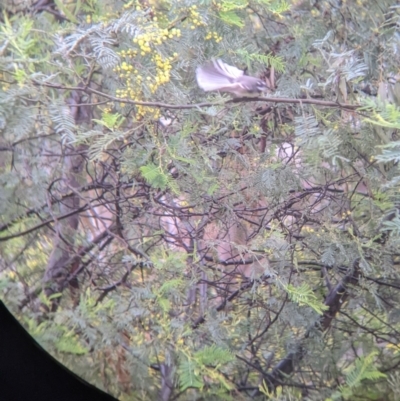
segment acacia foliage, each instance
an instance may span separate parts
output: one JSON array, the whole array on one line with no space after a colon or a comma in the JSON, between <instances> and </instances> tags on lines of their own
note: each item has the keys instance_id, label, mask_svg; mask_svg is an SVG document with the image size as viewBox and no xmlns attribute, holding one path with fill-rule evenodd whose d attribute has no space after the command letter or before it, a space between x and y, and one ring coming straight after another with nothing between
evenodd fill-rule
<instances>
[{"instance_id":1,"label":"acacia foliage","mask_svg":"<svg viewBox=\"0 0 400 401\"><path fill-rule=\"evenodd\" d=\"M399 63L398 9L389 1L224 1L118 2L120 1L33 2L28 9L18 8L18 2L6 1L1 19L0 45L1 213L1 297L40 342L77 373L123 400L260 399L395 399L400 387L398 346L400 342L398 257L400 222L398 207L400 152L396 133L400 127L398 67ZM216 94L204 94L195 84L194 69L214 56L264 78L272 89L268 101L233 101Z\"/></svg>"}]
</instances>

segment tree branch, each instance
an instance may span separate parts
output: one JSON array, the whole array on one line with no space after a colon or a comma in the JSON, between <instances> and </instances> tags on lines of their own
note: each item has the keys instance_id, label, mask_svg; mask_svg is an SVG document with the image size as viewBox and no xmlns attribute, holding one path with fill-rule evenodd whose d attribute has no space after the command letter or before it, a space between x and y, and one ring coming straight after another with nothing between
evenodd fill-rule
<instances>
[{"instance_id":1,"label":"tree branch","mask_svg":"<svg viewBox=\"0 0 400 401\"><path fill-rule=\"evenodd\" d=\"M326 107L341 108L341 109L354 110L362 106L358 104L341 103L337 101L328 101L309 98L301 99L277 97L267 97L237 98L231 99L221 102L204 102L192 104L185 104L177 105L159 102L154 102L136 101L126 98L119 98L105 93L89 87L73 87L36 81L34 79L34 83L40 86L44 86L62 90L77 91L81 91L93 94L109 99L110 101L147 107L152 107L168 109L175 109L179 110L188 109L197 109L219 105L223 105L246 102L251 102L260 101L274 103L299 104L299 105L310 104ZM74 104L70 104L70 106L74 106Z\"/></svg>"}]
</instances>

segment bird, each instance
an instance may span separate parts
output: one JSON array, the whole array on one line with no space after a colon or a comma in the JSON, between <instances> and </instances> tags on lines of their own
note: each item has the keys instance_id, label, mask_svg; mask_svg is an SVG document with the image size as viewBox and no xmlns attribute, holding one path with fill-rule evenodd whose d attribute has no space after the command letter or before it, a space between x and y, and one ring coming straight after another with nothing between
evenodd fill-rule
<instances>
[{"instance_id":1,"label":"bird","mask_svg":"<svg viewBox=\"0 0 400 401\"><path fill-rule=\"evenodd\" d=\"M215 60L213 59L208 63L196 69L196 77L198 86L206 92L211 91L229 92L235 97L257 97L263 92L269 91L269 89L266 83L260 79L250 76L244 75L244 71L225 63L219 59Z\"/></svg>"}]
</instances>

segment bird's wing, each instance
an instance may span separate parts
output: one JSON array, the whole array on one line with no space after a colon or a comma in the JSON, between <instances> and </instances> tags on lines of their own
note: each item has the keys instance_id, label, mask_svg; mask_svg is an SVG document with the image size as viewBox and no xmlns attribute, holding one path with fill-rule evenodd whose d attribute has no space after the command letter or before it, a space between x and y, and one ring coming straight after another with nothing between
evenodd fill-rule
<instances>
[{"instance_id":1,"label":"bird's wing","mask_svg":"<svg viewBox=\"0 0 400 401\"><path fill-rule=\"evenodd\" d=\"M240 70L235 67L230 66L224 63L220 60L213 60L212 62L196 69L196 76L199 87L206 91L220 90L223 91L232 91L228 89L234 85L233 92L237 85L235 81L237 78L243 75L243 71Z\"/></svg>"},{"instance_id":2,"label":"bird's wing","mask_svg":"<svg viewBox=\"0 0 400 401\"><path fill-rule=\"evenodd\" d=\"M236 79L242 76L243 76L244 72L241 70L233 66L231 66L223 62L219 59L215 60L213 60L213 65L222 72L231 77L234 79Z\"/></svg>"}]
</instances>

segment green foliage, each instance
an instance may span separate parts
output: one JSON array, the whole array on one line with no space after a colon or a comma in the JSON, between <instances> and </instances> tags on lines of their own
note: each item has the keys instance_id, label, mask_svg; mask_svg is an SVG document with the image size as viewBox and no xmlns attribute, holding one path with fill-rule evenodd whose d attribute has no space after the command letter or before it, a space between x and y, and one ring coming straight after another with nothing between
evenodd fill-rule
<instances>
[{"instance_id":1,"label":"green foliage","mask_svg":"<svg viewBox=\"0 0 400 401\"><path fill-rule=\"evenodd\" d=\"M113 130L115 128L119 128L124 121L125 119L123 116L118 113L114 113L104 112L102 115L102 119L100 120L95 119L91 120L93 121L108 128L109 130Z\"/></svg>"},{"instance_id":2,"label":"green foliage","mask_svg":"<svg viewBox=\"0 0 400 401\"><path fill-rule=\"evenodd\" d=\"M49 109L50 116L54 124L54 128L56 133L62 138L63 142L73 142L76 140L75 129L75 123L69 108L64 104L53 104Z\"/></svg>"},{"instance_id":3,"label":"green foliage","mask_svg":"<svg viewBox=\"0 0 400 401\"><path fill-rule=\"evenodd\" d=\"M391 220L382 222L381 232L390 232L394 234L392 235L400 236L400 216L398 210L396 210L394 216Z\"/></svg>"},{"instance_id":4,"label":"green foliage","mask_svg":"<svg viewBox=\"0 0 400 401\"><path fill-rule=\"evenodd\" d=\"M391 162L399 163L400 159L400 141L395 141L385 145L381 146L382 150L382 154L376 156L377 161L386 163Z\"/></svg>"},{"instance_id":5,"label":"green foliage","mask_svg":"<svg viewBox=\"0 0 400 401\"><path fill-rule=\"evenodd\" d=\"M283 0L257 0L258 3L262 4L267 6L269 11L275 14L281 14L290 10L291 5L287 2Z\"/></svg>"},{"instance_id":6,"label":"green foliage","mask_svg":"<svg viewBox=\"0 0 400 401\"><path fill-rule=\"evenodd\" d=\"M377 356L377 352L373 352L368 355L362 357L355 360L354 366L350 366L345 370L346 376L346 385L340 386L338 391L332 396L332 400L343 399L347 400L352 398L356 393L357 388L363 385L362 381L374 381L382 378L386 378L386 374L382 373L373 366L375 362L375 357Z\"/></svg>"},{"instance_id":7,"label":"green foliage","mask_svg":"<svg viewBox=\"0 0 400 401\"><path fill-rule=\"evenodd\" d=\"M202 389L208 381L229 390L233 389L231 385L219 371L222 367L230 362L234 359L230 351L219 347L213 344L213 345L205 347L190 356L186 355L182 355L178 369L180 381L180 386L182 391L192 387Z\"/></svg>"},{"instance_id":8,"label":"green foliage","mask_svg":"<svg viewBox=\"0 0 400 401\"><path fill-rule=\"evenodd\" d=\"M247 0L222 0L220 6L223 11L230 11L236 9L241 9L245 8L248 4Z\"/></svg>"},{"instance_id":9,"label":"green foliage","mask_svg":"<svg viewBox=\"0 0 400 401\"><path fill-rule=\"evenodd\" d=\"M157 166L153 162L139 168L145 180L154 188L163 190L169 187L173 192L178 193L176 186L170 176L165 173L161 167L162 166Z\"/></svg>"},{"instance_id":10,"label":"green foliage","mask_svg":"<svg viewBox=\"0 0 400 401\"><path fill-rule=\"evenodd\" d=\"M79 13L80 9L80 2L78 2L75 12L73 13L67 8L69 7L64 6L63 2L60 0L55 0L55 3L61 12L71 21L75 23L78 23L76 16Z\"/></svg>"},{"instance_id":11,"label":"green foliage","mask_svg":"<svg viewBox=\"0 0 400 401\"><path fill-rule=\"evenodd\" d=\"M387 128L400 128L400 109L396 104L392 104L384 101L380 99L376 100L368 98L364 100L364 106L359 110L367 110L372 112L370 118L365 118L364 121L376 125Z\"/></svg>"},{"instance_id":12,"label":"green foliage","mask_svg":"<svg viewBox=\"0 0 400 401\"><path fill-rule=\"evenodd\" d=\"M59 340L59 341L54 344L56 348L59 352L79 355L86 354L89 350L85 347L78 343L77 340L76 335L73 333L63 333Z\"/></svg>"},{"instance_id":13,"label":"green foliage","mask_svg":"<svg viewBox=\"0 0 400 401\"><path fill-rule=\"evenodd\" d=\"M282 284L290 299L301 306L308 306L312 308L316 312L321 315L324 311L328 309L328 306L322 304L318 299L318 298L314 292L308 285L307 283L303 283L300 287L296 287L290 284L286 285Z\"/></svg>"},{"instance_id":14,"label":"green foliage","mask_svg":"<svg viewBox=\"0 0 400 401\"><path fill-rule=\"evenodd\" d=\"M233 10L228 10L230 11L221 11L219 14L219 16L223 22L227 24L234 25L240 28L244 27L244 24L242 20Z\"/></svg>"},{"instance_id":15,"label":"green foliage","mask_svg":"<svg viewBox=\"0 0 400 401\"><path fill-rule=\"evenodd\" d=\"M36 51L37 42L31 35L31 31L33 27L33 21L28 18L23 18L22 20L18 20L18 29L14 31L14 26L16 18L10 20L6 12L3 13L4 22L1 27L0 37L2 41L8 41L11 47L13 52L24 61L35 55Z\"/></svg>"},{"instance_id":16,"label":"green foliage","mask_svg":"<svg viewBox=\"0 0 400 401\"><path fill-rule=\"evenodd\" d=\"M278 72L284 72L285 68L284 60L278 56L274 56L270 53L266 55L258 54L251 54L245 50L240 49L235 52L242 58L243 58L249 68L255 61L263 65L270 66L274 68Z\"/></svg>"}]
</instances>

